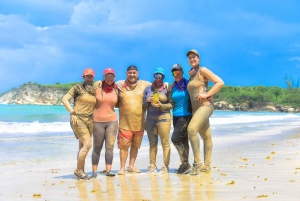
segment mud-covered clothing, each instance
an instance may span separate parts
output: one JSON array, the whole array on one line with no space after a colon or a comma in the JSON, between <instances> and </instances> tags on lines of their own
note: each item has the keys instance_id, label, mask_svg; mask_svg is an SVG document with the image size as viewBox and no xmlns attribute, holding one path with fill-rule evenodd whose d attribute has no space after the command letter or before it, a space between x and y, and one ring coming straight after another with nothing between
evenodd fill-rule
<instances>
[{"instance_id":1,"label":"mud-covered clothing","mask_svg":"<svg viewBox=\"0 0 300 201\"><path fill-rule=\"evenodd\" d=\"M144 130L140 131L130 131L119 128L118 139L118 148L120 149L125 148L134 147L139 149L141 145L144 133Z\"/></svg>"},{"instance_id":2,"label":"mud-covered clothing","mask_svg":"<svg viewBox=\"0 0 300 201\"><path fill-rule=\"evenodd\" d=\"M189 148L188 139L189 141L187 130L189 123L192 117L193 116L185 116L177 117L173 116L173 129L174 127L173 133L171 139L174 145L178 152L180 159L181 163L185 162L187 163L190 161L188 160L189 154Z\"/></svg>"},{"instance_id":3,"label":"mud-covered clothing","mask_svg":"<svg viewBox=\"0 0 300 201\"><path fill-rule=\"evenodd\" d=\"M86 134L89 134L91 137L93 133L93 122L92 117L88 116L80 116L82 117L78 117L78 120L75 126L72 122L73 121L70 121L70 125L72 129L74 134L77 139L82 136Z\"/></svg>"},{"instance_id":4,"label":"mud-covered clothing","mask_svg":"<svg viewBox=\"0 0 300 201\"><path fill-rule=\"evenodd\" d=\"M189 146L188 139L189 141L187 130L189 123L192 117L193 116L185 116L177 117L173 116L173 129L174 127L173 133L171 139L174 145L178 152L180 159L181 163L185 162L187 163L190 161L188 160L189 154Z\"/></svg>"},{"instance_id":5,"label":"mud-covered clothing","mask_svg":"<svg viewBox=\"0 0 300 201\"><path fill-rule=\"evenodd\" d=\"M189 111L190 97L188 92L185 88L185 90L181 90L174 86L176 85L174 83L171 91L172 93L171 97L174 104L173 112L173 116L178 117L187 116L191 116L191 112ZM186 81L187 83L188 85L188 81Z\"/></svg>"},{"instance_id":6,"label":"mud-covered clothing","mask_svg":"<svg viewBox=\"0 0 300 201\"><path fill-rule=\"evenodd\" d=\"M114 145L118 128L118 121L116 120L117 121L103 122L94 122L93 133L93 144L92 161L92 165L98 165L100 157L100 154L105 140L105 161L106 165L111 165L113 160L113 155Z\"/></svg>"},{"instance_id":7,"label":"mud-covered clothing","mask_svg":"<svg viewBox=\"0 0 300 201\"><path fill-rule=\"evenodd\" d=\"M173 107L171 103L171 92L164 88L160 91L158 91L159 95L159 101L162 103L160 108L153 107L150 102L147 102L147 99L151 96L153 96L153 90L151 86L148 86L144 91L143 105L143 109L146 110L147 110L147 115L146 119L171 119L170 111Z\"/></svg>"},{"instance_id":8,"label":"mud-covered clothing","mask_svg":"<svg viewBox=\"0 0 300 201\"><path fill-rule=\"evenodd\" d=\"M192 106L192 113L193 113L200 107L204 105L211 105L211 103L206 99L208 98L204 98L200 101L196 100L196 98L195 98L198 94L202 94L206 92L207 91L208 81L204 76L200 75L200 70L202 67L200 66L195 76L191 77L190 76L190 80L187 86L187 90L188 90Z\"/></svg>"},{"instance_id":9,"label":"mud-covered clothing","mask_svg":"<svg viewBox=\"0 0 300 201\"><path fill-rule=\"evenodd\" d=\"M173 133L171 139L174 145L178 152L180 159L181 163L185 162L186 163L190 162L189 161L188 159L189 155L189 148L188 139L189 141L187 130L188 125L192 117L191 114L192 113L188 110L191 110L190 99L189 94L186 88L181 89L176 87L176 85L175 81L173 82L171 93L172 91L171 99L172 97L171 102L173 105L173 129L174 127ZM183 80L187 86L188 82L188 81L183 78L182 82Z\"/></svg>"},{"instance_id":10,"label":"mud-covered clothing","mask_svg":"<svg viewBox=\"0 0 300 201\"><path fill-rule=\"evenodd\" d=\"M73 86L68 92L73 98L74 96L74 107L73 109L74 111L77 115L88 116L93 114L94 107L96 103L95 93L92 92L86 89L83 85L84 84L77 84Z\"/></svg>"},{"instance_id":11,"label":"mud-covered clothing","mask_svg":"<svg viewBox=\"0 0 300 201\"><path fill-rule=\"evenodd\" d=\"M170 160L170 141L169 136L170 138L171 117L170 110L173 107L170 101L171 92L164 88L159 92L159 100L161 103L161 108L156 108L151 105L151 103L147 102L148 98L153 95L153 90L151 86L149 86L144 90L144 95L143 108L147 110L146 123L146 129L149 141L150 146L149 150L150 158L150 164L156 164L157 147L158 141L158 134L160 137L161 143L163 150L163 158L165 166L169 166Z\"/></svg>"},{"instance_id":12,"label":"mud-covered clothing","mask_svg":"<svg viewBox=\"0 0 300 201\"><path fill-rule=\"evenodd\" d=\"M142 108L144 91L147 86L151 85L151 83L147 81L139 80L138 80L136 85L134 89L130 89L126 85L125 79L117 82L118 87L119 91L119 98L118 102L119 112L119 127L122 129L130 131L142 131L144 130L145 120L145 115L146 113L144 109Z\"/></svg>"},{"instance_id":13,"label":"mud-covered clothing","mask_svg":"<svg viewBox=\"0 0 300 201\"><path fill-rule=\"evenodd\" d=\"M94 108L94 113L93 118L94 122L106 122L117 121L118 119L117 115L114 108L117 103L118 99L118 93L117 89L113 89L111 92L107 93L101 88L98 88L96 91L96 100L97 100L96 104Z\"/></svg>"},{"instance_id":14,"label":"mud-covered clothing","mask_svg":"<svg viewBox=\"0 0 300 201\"><path fill-rule=\"evenodd\" d=\"M113 150L116 137L118 129L118 119L114 108L117 103L118 99L118 92L116 88L109 92L105 92L102 88L96 89L96 99L97 101L94 110L93 121L94 119L93 141L92 165L98 165L101 151L105 141L105 159L106 165L111 165L113 158Z\"/></svg>"},{"instance_id":15,"label":"mud-covered clothing","mask_svg":"<svg viewBox=\"0 0 300 201\"><path fill-rule=\"evenodd\" d=\"M194 114L189 124L188 129L188 133L191 146L193 151L194 157L194 164L196 165L201 164L200 155L200 143L198 133L199 132L204 144L203 150L204 152L204 163L206 166L210 166L211 162L211 157L213 144L212 143L210 126L209 122L209 118L212 114L214 110L213 106L211 105L206 105L198 108Z\"/></svg>"},{"instance_id":16,"label":"mud-covered clothing","mask_svg":"<svg viewBox=\"0 0 300 201\"><path fill-rule=\"evenodd\" d=\"M203 140L204 144L204 161L205 165L210 166L211 161L212 145L211 133L210 129L209 118L213 113L214 109L211 103L206 99L200 100L202 101L198 101L194 98L191 98L192 107L193 111L193 116L189 124L188 129L188 133L190 141L194 156L194 165L198 165L201 164L200 155L200 143L199 138L197 133L199 132ZM199 94L205 93L206 89L208 80L200 74L201 65L199 68L195 76L190 77L190 81L187 87L190 97L195 97Z\"/></svg>"},{"instance_id":17,"label":"mud-covered clothing","mask_svg":"<svg viewBox=\"0 0 300 201\"><path fill-rule=\"evenodd\" d=\"M96 99L94 94L91 89L92 89L91 86L86 86L85 88L83 84L77 84L72 87L67 93L73 97L74 97L74 106L73 111L74 109L75 114L78 118L77 124L75 125L70 122L71 126L76 137L77 138L81 137L83 135L88 134L92 135L93 127L93 123L92 116L94 107L96 103Z\"/></svg>"}]
</instances>

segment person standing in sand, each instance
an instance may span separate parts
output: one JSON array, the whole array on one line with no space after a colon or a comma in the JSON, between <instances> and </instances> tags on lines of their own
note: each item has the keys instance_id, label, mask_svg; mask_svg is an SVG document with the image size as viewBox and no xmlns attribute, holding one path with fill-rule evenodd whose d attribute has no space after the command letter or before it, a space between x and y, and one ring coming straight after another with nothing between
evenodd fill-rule
<instances>
[{"instance_id":1,"label":"person standing in sand","mask_svg":"<svg viewBox=\"0 0 300 201\"><path fill-rule=\"evenodd\" d=\"M224 84L223 80L208 69L200 65L200 58L199 54L197 50L189 50L186 55L189 63L192 68L189 72L190 80L187 86L188 91L190 96L192 107L192 112L193 116L189 124L188 129L188 133L190 141L194 156L194 162L192 170L189 175L196 175L200 172L209 172L210 170L212 147L212 143L209 119L213 112L214 108L211 102L207 98L214 95L221 89ZM204 143L204 163L203 165L200 159L200 143L198 135L198 131ZM207 91L208 81L210 81L215 85L208 91Z\"/></svg>"},{"instance_id":2,"label":"person standing in sand","mask_svg":"<svg viewBox=\"0 0 300 201\"><path fill-rule=\"evenodd\" d=\"M145 89L144 94L143 109L147 110L146 125L146 129L150 145L149 149L150 161L150 165L148 168L148 173L157 172L156 160L158 140L158 136L160 137L163 150L163 157L164 165L159 172L163 174L169 172L170 154L170 138L171 116L170 111L173 107L170 101L171 92L167 90L164 86L163 80L165 76L165 72L163 68L159 67L155 69L153 76L154 76L154 81L151 86L149 86Z\"/></svg>"},{"instance_id":3,"label":"person standing in sand","mask_svg":"<svg viewBox=\"0 0 300 201\"><path fill-rule=\"evenodd\" d=\"M178 169L177 174L186 174L190 173L191 169L191 165L189 163L189 146L187 128L192 117L191 111L191 107L190 98L187 89L187 85L190 82L183 77L183 70L180 64L173 64L171 71L174 78L174 81L172 85L172 89L171 102L173 106L173 125L174 129L171 139L178 152L180 158L181 164Z\"/></svg>"},{"instance_id":4,"label":"person standing in sand","mask_svg":"<svg viewBox=\"0 0 300 201\"><path fill-rule=\"evenodd\" d=\"M125 166L128 156L129 151L129 165L127 168L127 172L132 173L140 173L141 171L134 167L138 152L142 142L144 132L145 118L145 111L142 107L144 90L148 86L152 84L147 81L139 80L138 75L138 70L136 66L132 65L127 68L126 74L128 79L119 81L117 83L119 91L119 98L118 102L119 112L119 124L118 143L118 147L120 150L120 169L117 174L120 175L125 175Z\"/></svg>"},{"instance_id":5,"label":"person standing in sand","mask_svg":"<svg viewBox=\"0 0 300 201\"><path fill-rule=\"evenodd\" d=\"M93 130L93 121L92 117L95 104L96 104L96 100L93 85L95 74L94 70L91 68L86 68L83 72L82 76L85 81L81 84L77 84L72 87L66 95L62 98L62 102L70 114L70 123L74 133L76 137L79 141L79 150L77 156L77 167L75 171L74 170L74 175L79 179L88 180L89 176L84 172L85 160L86 156L92 145L91 137ZM71 106L69 100L74 98L74 107Z\"/></svg>"},{"instance_id":6,"label":"person standing in sand","mask_svg":"<svg viewBox=\"0 0 300 201\"><path fill-rule=\"evenodd\" d=\"M139 78L138 67L132 65L127 68L126 76L127 76L126 80L121 80L116 82L118 88L119 94L118 99L118 103L116 107L119 107L119 131L117 140L118 142L118 147L120 150L120 169L117 174L120 175L125 175L126 171L129 173L141 173L141 171L135 167L134 167L138 152L141 145L144 133L145 117L146 111L142 108L144 91L146 87L151 85L151 83L147 81L141 80ZM125 166L128 156L129 154L129 165L125 171ZM102 83L103 82L99 81L95 83L96 87L101 87ZM164 85L168 88L170 84L166 83Z\"/></svg>"},{"instance_id":7,"label":"person standing in sand","mask_svg":"<svg viewBox=\"0 0 300 201\"><path fill-rule=\"evenodd\" d=\"M104 77L101 88L97 88L95 92L97 102L94 109L93 122L94 120L93 131L93 141L92 164L92 170L93 172L91 178L97 178L97 171L100 155L104 142L105 140L105 150L106 176L115 176L115 174L111 172L112 163L113 159L113 153L116 136L118 129L118 118L114 108L117 103L118 99L118 90L117 86L114 81L115 79L115 72L113 68L106 68L103 73Z\"/></svg>"}]
</instances>

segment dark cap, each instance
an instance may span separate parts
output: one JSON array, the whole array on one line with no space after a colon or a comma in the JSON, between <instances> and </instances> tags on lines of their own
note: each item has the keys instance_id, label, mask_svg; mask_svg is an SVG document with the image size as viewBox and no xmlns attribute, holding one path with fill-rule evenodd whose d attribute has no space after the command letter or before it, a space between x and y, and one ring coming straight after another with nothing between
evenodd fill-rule
<instances>
[{"instance_id":1,"label":"dark cap","mask_svg":"<svg viewBox=\"0 0 300 201\"><path fill-rule=\"evenodd\" d=\"M127 71L131 70L135 70L138 71L137 67L134 65L130 65L129 67L128 65Z\"/></svg>"},{"instance_id":2,"label":"dark cap","mask_svg":"<svg viewBox=\"0 0 300 201\"><path fill-rule=\"evenodd\" d=\"M200 58L200 56L197 50L193 49L191 50L189 50L186 54L187 58L188 57L190 53L194 53L195 54Z\"/></svg>"},{"instance_id":3,"label":"dark cap","mask_svg":"<svg viewBox=\"0 0 300 201\"><path fill-rule=\"evenodd\" d=\"M180 64L174 64L172 67L172 71L171 69L172 72L176 70L180 70L183 71L183 70Z\"/></svg>"}]
</instances>

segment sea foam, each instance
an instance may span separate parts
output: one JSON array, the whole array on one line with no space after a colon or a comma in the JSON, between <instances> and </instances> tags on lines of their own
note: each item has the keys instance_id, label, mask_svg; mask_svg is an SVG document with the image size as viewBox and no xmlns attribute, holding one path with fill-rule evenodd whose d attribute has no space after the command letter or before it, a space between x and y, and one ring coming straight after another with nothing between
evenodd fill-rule
<instances>
[{"instance_id":1,"label":"sea foam","mask_svg":"<svg viewBox=\"0 0 300 201\"><path fill-rule=\"evenodd\" d=\"M251 113L251 115L231 115L223 117L215 117L210 118L210 121L211 125L216 125L231 124L250 123L254 123L272 121L283 121L281 120L288 121L289 119L293 120L297 120L296 119L300 120L300 116L298 115L291 114L279 115L256 115L253 113Z\"/></svg>"},{"instance_id":2,"label":"sea foam","mask_svg":"<svg viewBox=\"0 0 300 201\"><path fill-rule=\"evenodd\" d=\"M32 133L57 132L72 132L69 122L61 122L45 123L41 123L37 121L36 121L28 123L26 122L0 122L0 134L4 134L23 133Z\"/></svg>"}]
</instances>

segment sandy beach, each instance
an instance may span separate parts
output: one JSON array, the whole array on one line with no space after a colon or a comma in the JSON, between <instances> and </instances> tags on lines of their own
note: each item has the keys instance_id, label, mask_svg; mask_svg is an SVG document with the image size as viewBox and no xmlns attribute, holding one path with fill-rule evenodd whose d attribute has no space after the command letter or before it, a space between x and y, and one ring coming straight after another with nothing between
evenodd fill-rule
<instances>
[{"instance_id":1,"label":"sandy beach","mask_svg":"<svg viewBox=\"0 0 300 201\"><path fill-rule=\"evenodd\" d=\"M274 138L270 137L262 140L248 139L248 142L238 144L229 139L223 141L219 144L214 144L211 173L202 173L198 176L180 175L174 173L175 168L179 166L179 158L173 144L171 150L170 174L147 174L146 170L148 166L148 147L143 146L137 159L137 165L144 173L136 174L128 174L124 176L108 177L100 175L95 179L86 181L78 180L72 175L76 162L75 160L66 160L49 162L39 162L28 165L0 166L1 181L0 200L82 200L255 200L259 199L268 200L300 200L300 131L296 133L287 133ZM118 149L115 149L115 156L113 166L113 172L117 172L119 167ZM91 174L90 153L86 160L86 173ZM158 152L158 168L162 167L162 152L161 147ZM98 167L103 170L104 164L102 156Z\"/></svg>"}]
</instances>

